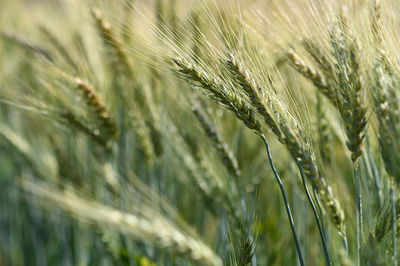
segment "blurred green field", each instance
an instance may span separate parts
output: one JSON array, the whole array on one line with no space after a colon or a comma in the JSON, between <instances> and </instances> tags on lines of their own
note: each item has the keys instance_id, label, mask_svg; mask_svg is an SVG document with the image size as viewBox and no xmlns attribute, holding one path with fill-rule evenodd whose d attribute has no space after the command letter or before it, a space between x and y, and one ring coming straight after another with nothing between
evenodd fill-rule
<instances>
[{"instance_id":1,"label":"blurred green field","mask_svg":"<svg viewBox=\"0 0 400 266\"><path fill-rule=\"evenodd\" d=\"M81 1L77 0L41 1L1 0L0 9L0 265L142 265L397 265L400 205L398 183L400 179L400 87L398 2L362 0L347 1L335 0L264 1L242 0L207 1L203 0L121 0ZM287 209L289 205L294 227L290 226Z\"/></svg>"}]
</instances>

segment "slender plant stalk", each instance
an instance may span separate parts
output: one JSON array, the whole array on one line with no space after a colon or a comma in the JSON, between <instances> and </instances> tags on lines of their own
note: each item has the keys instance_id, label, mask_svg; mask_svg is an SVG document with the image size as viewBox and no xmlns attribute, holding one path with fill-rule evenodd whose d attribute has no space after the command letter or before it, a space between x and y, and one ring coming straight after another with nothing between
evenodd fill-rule
<instances>
[{"instance_id":1,"label":"slender plant stalk","mask_svg":"<svg viewBox=\"0 0 400 266\"><path fill-rule=\"evenodd\" d=\"M326 262L326 265L332 265L330 258L329 251L326 241L325 231L323 229L321 220L318 214L314 203L312 199L311 195L307 186L303 170L300 165L296 162L299 169L303 185L309 202L312 208L318 227L321 239L323 245L325 258ZM322 218L322 213L321 216Z\"/></svg>"},{"instance_id":2,"label":"slender plant stalk","mask_svg":"<svg viewBox=\"0 0 400 266\"><path fill-rule=\"evenodd\" d=\"M357 164L354 165L354 169L355 189L356 189L355 193L356 197L355 201L356 205L356 239L357 259L357 265L360 266L361 250L361 235L363 230L362 219L362 203L361 198L360 187L359 170Z\"/></svg>"},{"instance_id":3,"label":"slender plant stalk","mask_svg":"<svg viewBox=\"0 0 400 266\"><path fill-rule=\"evenodd\" d=\"M232 54L228 54L227 64L237 83L247 95L251 103L261 117L263 117L265 123L269 126L280 142L286 146L291 154L294 160L298 162L305 174L310 180L312 186L318 188L318 192L323 195L323 199L329 208L330 214L342 238L346 238L344 219L344 214L338 202L332 194L330 187L323 178L319 176L318 169L313 153L309 153L309 141L305 138L301 129L297 126L297 122L288 114L287 110L282 109L280 103L273 100L265 95L264 90L252 78L249 73L237 59Z\"/></svg>"},{"instance_id":4,"label":"slender plant stalk","mask_svg":"<svg viewBox=\"0 0 400 266\"><path fill-rule=\"evenodd\" d=\"M374 176L375 186L375 187L377 191L377 201L379 209L380 210L382 210L382 201L380 195L381 197L382 191L380 182L380 178L378 170L373 156L371 152L369 141L369 136L367 135L366 139L367 145L366 149L368 160L371 166L373 175Z\"/></svg>"},{"instance_id":5,"label":"slender plant stalk","mask_svg":"<svg viewBox=\"0 0 400 266\"><path fill-rule=\"evenodd\" d=\"M394 183L392 179L390 182L390 196L392 211L392 240L393 256L394 266L396 266L398 265L397 258L397 224L396 220L397 216L396 211L396 207L394 191Z\"/></svg>"},{"instance_id":6,"label":"slender plant stalk","mask_svg":"<svg viewBox=\"0 0 400 266\"><path fill-rule=\"evenodd\" d=\"M294 238L299 260L301 266L305 266L304 261L301 249L300 244L296 231L294 224L292 213L290 207L284 187L280 177L274 165L268 143L264 135L262 134L260 135L264 143L267 153L269 162L272 169L274 175L278 183L284 200L285 206L289 220L292 232Z\"/></svg>"},{"instance_id":7,"label":"slender plant stalk","mask_svg":"<svg viewBox=\"0 0 400 266\"><path fill-rule=\"evenodd\" d=\"M321 206L322 206L318 196L318 192L316 188L313 188L313 196L315 199L318 210L319 216L320 218L322 231L324 232L325 241L328 242L327 236L327 232L325 228L325 224L323 215L323 211Z\"/></svg>"}]
</instances>

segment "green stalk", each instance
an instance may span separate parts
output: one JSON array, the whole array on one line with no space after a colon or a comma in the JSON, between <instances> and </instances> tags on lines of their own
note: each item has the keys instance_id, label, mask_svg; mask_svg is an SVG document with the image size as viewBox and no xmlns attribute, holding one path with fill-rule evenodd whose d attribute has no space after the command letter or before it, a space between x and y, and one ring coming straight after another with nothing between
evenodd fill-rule
<instances>
[{"instance_id":1,"label":"green stalk","mask_svg":"<svg viewBox=\"0 0 400 266\"><path fill-rule=\"evenodd\" d=\"M269 147L268 143L264 135L262 134L260 135L264 143L267 152L269 163L272 169L274 175L278 183L283 197L286 210L290 224L295 243L298 255L299 261L301 266L305 266L304 261L302 253L300 246L300 244L296 231L294 224L292 213L290 207L284 187L280 177L274 165Z\"/></svg>"},{"instance_id":2,"label":"green stalk","mask_svg":"<svg viewBox=\"0 0 400 266\"><path fill-rule=\"evenodd\" d=\"M394 183L391 179L390 184L390 197L392 209L392 238L393 258L394 264L392 265L396 266L398 265L397 258L397 236L396 211L396 207L394 191Z\"/></svg>"},{"instance_id":3,"label":"green stalk","mask_svg":"<svg viewBox=\"0 0 400 266\"><path fill-rule=\"evenodd\" d=\"M381 211L382 207L382 201L380 197L380 196L382 193L380 182L380 179L379 172L376 165L375 161L370 149L369 143L369 139L367 137L367 153L368 159L370 163L374 177L375 185L377 192L378 195L377 196L378 206Z\"/></svg>"},{"instance_id":4,"label":"green stalk","mask_svg":"<svg viewBox=\"0 0 400 266\"><path fill-rule=\"evenodd\" d=\"M309 202L312 208L317 224L324 250L325 259L328 266L332 265L331 262L328 247L326 241L325 232L322 227L321 225L321 221L317 212L315 205L313 201L306 183L303 170L297 161L296 162L300 172L303 185L305 191Z\"/></svg>"},{"instance_id":5,"label":"green stalk","mask_svg":"<svg viewBox=\"0 0 400 266\"><path fill-rule=\"evenodd\" d=\"M356 239L357 259L357 265L360 266L361 250L361 243L360 238L361 238L360 234L362 234L362 227L363 229L362 220L362 203L361 199L360 182L358 167L356 163L354 163L354 173L356 196L355 200L356 206Z\"/></svg>"},{"instance_id":6,"label":"green stalk","mask_svg":"<svg viewBox=\"0 0 400 266\"><path fill-rule=\"evenodd\" d=\"M321 205L321 203L317 194L317 192L316 188L313 188L313 195L316 201L316 204L317 206L320 219L322 231L324 232L325 241L327 241L327 231L325 229L325 223L323 217L323 213ZM329 234L328 235L329 237Z\"/></svg>"}]
</instances>

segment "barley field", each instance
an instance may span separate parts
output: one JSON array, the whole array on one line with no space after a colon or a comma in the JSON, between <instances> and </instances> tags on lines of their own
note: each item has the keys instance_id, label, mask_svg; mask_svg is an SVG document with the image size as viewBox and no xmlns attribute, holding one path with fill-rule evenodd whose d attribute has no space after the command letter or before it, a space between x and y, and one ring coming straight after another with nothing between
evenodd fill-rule
<instances>
[{"instance_id":1,"label":"barley field","mask_svg":"<svg viewBox=\"0 0 400 266\"><path fill-rule=\"evenodd\" d=\"M234 265L242 266L269 265L399 265L400 196L400 2L392 0L59 0L0 0L0 266L104 265L171 266L202 265L211 266Z\"/></svg>"}]
</instances>

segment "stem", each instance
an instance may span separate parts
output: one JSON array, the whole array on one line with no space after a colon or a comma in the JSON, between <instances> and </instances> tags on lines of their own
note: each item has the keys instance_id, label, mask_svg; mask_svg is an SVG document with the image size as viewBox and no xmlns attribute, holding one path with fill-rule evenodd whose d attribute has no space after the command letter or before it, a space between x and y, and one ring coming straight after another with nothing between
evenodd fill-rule
<instances>
[{"instance_id":1,"label":"stem","mask_svg":"<svg viewBox=\"0 0 400 266\"><path fill-rule=\"evenodd\" d=\"M397 237L397 233L396 214L396 208L394 190L394 184L392 180L390 182L390 197L392 208L392 232L393 252L393 256L394 266L396 266L398 265L397 258L397 245L396 241Z\"/></svg>"},{"instance_id":2,"label":"stem","mask_svg":"<svg viewBox=\"0 0 400 266\"><path fill-rule=\"evenodd\" d=\"M308 200L309 201L313 211L318 227L321 239L323 245L326 262L326 265L332 265L330 259L328 247L326 241L325 232L322 225L321 226L321 221L317 212L316 208L309 191L305 179L303 170L297 161L296 162L298 167L300 171L302 181ZM322 211L321 213L321 218L322 216Z\"/></svg>"},{"instance_id":3,"label":"stem","mask_svg":"<svg viewBox=\"0 0 400 266\"><path fill-rule=\"evenodd\" d=\"M348 256L348 242L347 237L345 234L342 239L343 247L344 245L345 255Z\"/></svg>"},{"instance_id":4,"label":"stem","mask_svg":"<svg viewBox=\"0 0 400 266\"><path fill-rule=\"evenodd\" d=\"M325 229L325 226L321 204L318 195L316 194L316 190L314 187L313 191L314 199L315 197L316 201L320 217L322 228L322 229L325 234L325 241L328 242L330 241L326 238L327 232ZM345 251L346 257L348 254L348 243L346 235L342 235L344 236L341 236L343 245L343 247ZM329 233L328 231L328 235L329 237ZM328 229L329 231L329 228Z\"/></svg>"},{"instance_id":5,"label":"stem","mask_svg":"<svg viewBox=\"0 0 400 266\"><path fill-rule=\"evenodd\" d=\"M290 224L292 232L294 238L300 264L302 266L306 265L304 263L303 257L298 238L295 228L293 219L289 203L286 194L283 184L275 167L272 158L268 143L264 135L262 134L260 135L264 143L267 152L269 163L272 169L274 175L278 183L283 197L286 210Z\"/></svg>"},{"instance_id":6,"label":"stem","mask_svg":"<svg viewBox=\"0 0 400 266\"><path fill-rule=\"evenodd\" d=\"M325 227L325 223L323 217L323 213L321 205L319 198L317 194L317 192L316 188L313 188L313 195L316 201L316 203L318 210L319 215L321 223L322 231L324 232L325 240L327 240L326 232Z\"/></svg>"},{"instance_id":7,"label":"stem","mask_svg":"<svg viewBox=\"0 0 400 266\"><path fill-rule=\"evenodd\" d=\"M360 233L361 235L363 230L362 217L362 203L361 199L360 182L357 163L355 161L354 163L354 172L355 184L356 196L355 200L356 204L356 238L357 258L357 265L360 266L361 250Z\"/></svg>"},{"instance_id":8,"label":"stem","mask_svg":"<svg viewBox=\"0 0 400 266\"><path fill-rule=\"evenodd\" d=\"M377 198L379 210L382 210L382 201L380 197L382 193L380 182L380 177L379 172L376 165L374 158L372 154L369 142L369 137L367 134L367 156L371 166L373 175L374 175L375 187L377 191Z\"/></svg>"},{"instance_id":9,"label":"stem","mask_svg":"<svg viewBox=\"0 0 400 266\"><path fill-rule=\"evenodd\" d=\"M375 162L371 152L368 147L368 158L370 162L372 168L373 176L374 174L375 185L377 192L378 196L377 197L378 202L378 206L381 211L382 207L382 202L381 197L380 197L382 193L381 191L380 178L378 170Z\"/></svg>"}]
</instances>

